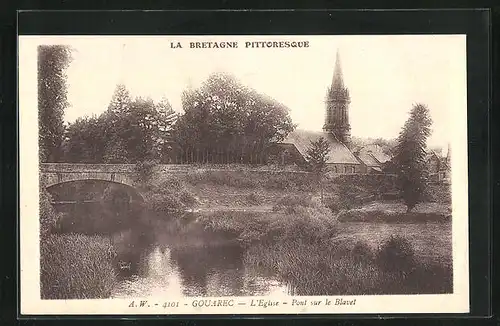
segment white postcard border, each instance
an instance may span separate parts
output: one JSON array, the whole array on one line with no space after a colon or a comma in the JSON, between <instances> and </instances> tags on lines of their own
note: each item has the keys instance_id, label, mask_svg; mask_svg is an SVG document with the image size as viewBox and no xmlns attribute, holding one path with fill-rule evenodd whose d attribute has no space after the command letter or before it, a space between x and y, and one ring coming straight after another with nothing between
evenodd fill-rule
<instances>
[{"instance_id":1,"label":"white postcard border","mask_svg":"<svg viewBox=\"0 0 500 326\"><path fill-rule=\"evenodd\" d=\"M423 313L469 313L468 217L467 134L467 121L466 92L454 96L453 100L456 104L453 116L452 167L452 203L453 281L454 293L438 295L406 295L342 296L288 297L281 298L253 297L195 298L184 299L168 298L147 298L92 300L40 300L39 264L38 179L37 75L36 48L37 44L46 44L74 36L58 37L19 36L18 84L19 106L20 208L20 290L21 300L20 313L26 315L83 314L250 314L346 314ZM452 63L465 75L453 79L453 84L449 87L466 90L465 35L446 35L445 37L461 38L463 45L463 60L456 60ZM233 300L233 306L193 307L195 300ZM284 302L288 303L269 307L251 306L252 300L258 303L259 299ZM333 304L338 297L347 300L356 299L356 304L351 306ZM163 308L160 304L172 301L179 302L179 308ZM150 307L129 307L133 300L138 306L141 300L148 300ZM307 306L292 306L292 299L307 300ZM309 305L314 300L323 302L316 306ZM280 39L291 39L295 36L281 36ZM249 36L238 36L240 40L249 39ZM320 36L299 36L303 38L312 38ZM334 301L329 305L325 305L327 300ZM253 36L261 39L269 36ZM221 36L210 36L214 40Z\"/></svg>"}]
</instances>

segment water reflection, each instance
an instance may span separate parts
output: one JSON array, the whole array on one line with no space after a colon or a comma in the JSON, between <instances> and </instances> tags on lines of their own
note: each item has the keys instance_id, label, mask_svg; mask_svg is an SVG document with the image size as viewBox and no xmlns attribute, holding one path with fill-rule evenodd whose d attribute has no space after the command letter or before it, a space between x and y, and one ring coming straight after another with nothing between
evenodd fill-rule
<instances>
[{"instance_id":1,"label":"water reflection","mask_svg":"<svg viewBox=\"0 0 500 326\"><path fill-rule=\"evenodd\" d=\"M132 234L122 235L118 238L124 243L119 247L123 250L118 254L117 259L128 260L131 264L130 269L119 269L121 280L120 284L113 297L140 297L155 296L182 297L205 296L242 296L265 295L287 295L288 289L274 278L269 276L260 275L250 266L245 266L243 261L244 249L235 244L215 245L210 244L191 246L185 244L160 242L156 239L149 245L135 243L131 244L134 238Z\"/></svg>"}]
</instances>

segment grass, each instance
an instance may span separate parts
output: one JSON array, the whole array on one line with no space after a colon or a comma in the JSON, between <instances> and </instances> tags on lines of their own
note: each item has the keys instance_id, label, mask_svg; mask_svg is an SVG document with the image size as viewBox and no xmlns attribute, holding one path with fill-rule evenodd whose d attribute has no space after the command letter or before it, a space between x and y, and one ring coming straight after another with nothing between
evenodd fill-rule
<instances>
[{"instance_id":1,"label":"grass","mask_svg":"<svg viewBox=\"0 0 500 326\"><path fill-rule=\"evenodd\" d=\"M447 205L436 203L422 203L418 205L410 212L406 214L406 206L400 202L396 201L385 201L383 202L377 201L361 207L353 209L341 211L338 215L339 221L345 222L349 221L354 222L373 222L396 223L406 223L411 222L415 223L432 222L438 222L445 223L450 221L451 217L451 208Z\"/></svg>"},{"instance_id":2,"label":"grass","mask_svg":"<svg viewBox=\"0 0 500 326\"><path fill-rule=\"evenodd\" d=\"M237 188L262 188L270 190L288 190L292 189L296 191L310 191L316 189L316 182L314 178L311 174L280 171L275 173L267 171L247 171L243 170L239 171L227 171L206 170L202 171L190 172L186 174L186 182L194 186L206 184L220 186L227 186Z\"/></svg>"},{"instance_id":3,"label":"grass","mask_svg":"<svg viewBox=\"0 0 500 326\"><path fill-rule=\"evenodd\" d=\"M420 223L439 220L448 222L449 212L437 203L420 205L411 214L406 214L404 206L397 202L376 202L366 205L356 199L371 193L364 190L361 179L360 185L330 184L325 187L326 207L318 203L316 183L310 175L303 173L258 171L213 171L201 169L197 171L188 171L182 177L166 176L141 185L147 208L154 213L140 219L139 224L147 222L150 227L147 231L158 237L169 237L168 242L179 244L173 248L180 252L215 245L240 245L246 249L244 256L246 265L275 274L292 286L297 295L445 293L451 291L451 237L447 232L436 234L443 228ZM122 229L114 248L101 236L57 235L44 231L41 238L42 298L104 298L109 296L116 280L113 264L113 251L129 252L130 236ZM178 212L202 205L214 209L219 206L272 206L271 212L245 211L213 211L194 213L193 217ZM42 207L41 215L43 230L48 230L60 219L50 208L50 203ZM111 221L104 210L102 216L91 223L97 231L105 226L99 223ZM168 229L156 230L162 221L168 221ZM391 222L419 222L413 229L406 223ZM113 224L105 227L111 232L117 232ZM390 238L397 233L404 235L404 239ZM430 234L429 239L422 240L422 235ZM129 221L124 229L136 224ZM128 214L134 220L139 214ZM69 230L76 227L72 220Z\"/></svg>"},{"instance_id":4,"label":"grass","mask_svg":"<svg viewBox=\"0 0 500 326\"><path fill-rule=\"evenodd\" d=\"M257 269L266 270L272 274L276 274L293 289L294 295L359 295L452 293L452 268L445 265L428 264L416 259L411 253L411 245L405 240L390 238L378 252L373 252L364 242L358 242L354 247L342 246L334 246L325 242L321 245L309 243L298 239L270 244L262 244L250 247L244 258L246 266L252 266Z\"/></svg>"},{"instance_id":5,"label":"grass","mask_svg":"<svg viewBox=\"0 0 500 326\"><path fill-rule=\"evenodd\" d=\"M230 211L214 212L202 214L197 220L204 230L214 233L223 233L235 237L244 245L250 245L258 242L260 243L282 241L294 238L301 238L313 243L329 237L336 233L336 222L332 214L326 208L319 206L312 206L308 207L300 206L287 206L269 213L255 212Z\"/></svg>"},{"instance_id":6,"label":"grass","mask_svg":"<svg viewBox=\"0 0 500 326\"><path fill-rule=\"evenodd\" d=\"M40 245L41 283L41 299L96 299L109 297L116 284L117 280L113 264L114 250L108 239L99 236L69 235L52 235L42 237Z\"/></svg>"}]
</instances>

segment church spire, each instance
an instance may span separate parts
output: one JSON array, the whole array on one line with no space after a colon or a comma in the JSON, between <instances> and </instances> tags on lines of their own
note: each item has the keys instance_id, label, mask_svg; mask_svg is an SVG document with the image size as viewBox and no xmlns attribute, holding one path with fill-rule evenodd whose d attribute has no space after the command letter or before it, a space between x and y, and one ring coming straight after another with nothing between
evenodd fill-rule
<instances>
[{"instance_id":1,"label":"church spire","mask_svg":"<svg viewBox=\"0 0 500 326\"><path fill-rule=\"evenodd\" d=\"M332 82L332 88L337 88L337 87L341 89L344 88L343 77L340 55L339 51L337 48L335 65L334 72Z\"/></svg>"},{"instance_id":2,"label":"church spire","mask_svg":"<svg viewBox=\"0 0 500 326\"><path fill-rule=\"evenodd\" d=\"M348 107L350 103L350 98L348 89L344 85L339 51L337 48L336 59L334 70L332 83L327 91L326 103L325 122L323 129L326 132L333 134L337 139L346 144L349 143L350 135L350 128Z\"/></svg>"}]
</instances>

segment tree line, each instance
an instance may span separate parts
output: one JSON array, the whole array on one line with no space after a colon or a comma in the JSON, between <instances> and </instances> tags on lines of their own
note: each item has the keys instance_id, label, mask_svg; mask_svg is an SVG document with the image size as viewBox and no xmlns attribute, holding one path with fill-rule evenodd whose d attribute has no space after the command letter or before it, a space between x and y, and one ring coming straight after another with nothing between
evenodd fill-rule
<instances>
[{"instance_id":1,"label":"tree line","mask_svg":"<svg viewBox=\"0 0 500 326\"><path fill-rule=\"evenodd\" d=\"M148 98L133 98L124 85L117 85L106 111L98 116L84 116L69 124L64 124L64 109L68 106L66 79L65 71L71 61L71 49L65 46L40 46L39 51L38 66L39 74L38 87L39 107L39 145L41 162L120 163L135 163L149 160L161 162L175 161L180 162L248 163L265 163L263 152L270 143L282 141L295 127L292 121L287 107L271 98L243 85L231 75L222 73L213 73L198 89L186 89L182 95L182 104L183 114L177 115L167 99L156 102Z\"/></svg>"},{"instance_id":2,"label":"tree line","mask_svg":"<svg viewBox=\"0 0 500 326\"><path fill-rule=\"evenodd\" d=\"M117 86L106 111L97 116L79 118L74 122L64 126L64 110L68 106L66 78L65 71L71 61L71 49L66 46L40 46L38 50L38 99L39 121L39 149L41 162L120 163L135 163L147 161L164 161L171 158L171 151L177 149L176 160L184 162L247 163L265 163L264 151L269 144L282 141L295 128L287 107L271 98L243 85L231 75L220 73L212 74L198 89L188 89L182 93L183 115L177 115L166 98L157 103L147 98L132 98L124 85ZM428 178L426 159L427 139L431 132L431 121L427 107L422 104L415 104L396 141L391 162L398 176L398 184L409 211L423 198ZM319 176L324 172L329 152L329 146L324 138L312 143L306 157L312 170L317 172Z\"/></svg>"}]
</instances>

